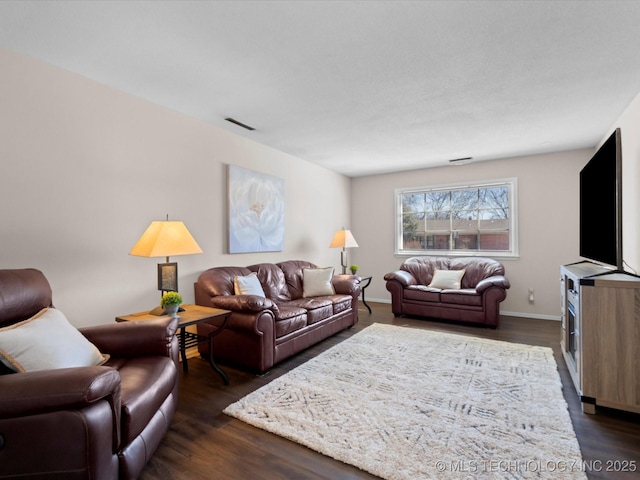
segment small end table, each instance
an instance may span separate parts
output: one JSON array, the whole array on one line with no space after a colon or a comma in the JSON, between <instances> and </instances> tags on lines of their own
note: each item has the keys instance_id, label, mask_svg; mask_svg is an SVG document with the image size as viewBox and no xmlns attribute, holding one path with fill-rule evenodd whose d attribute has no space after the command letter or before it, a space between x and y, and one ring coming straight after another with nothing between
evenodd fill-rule
<instances>
[{"instance_id":1,"label":"small end table","mask_svg":"<svg viewBox=\"0 0 640 480\"><path fill-rule=\"evenodd\" d=\"M201 341L209 341L209 356L208 360L213 370L217 372L222 378L225 385L229 384L227 375L216 364L213 358L212 338L220 333L226 328L231 311L197 305L184 304L180 306L185 310L179 313L178 318L180 353L184 372L188 372L188 363L186 355L186 349L196 346ZM211 320L220 320L220 325L213 325L215 328L208 336L204 337L191 332L186 332L186 327L192 325ZM148 319L159 318L147 311L115 317L117 322L150 320Z\"/></svg>"}]
</instances>

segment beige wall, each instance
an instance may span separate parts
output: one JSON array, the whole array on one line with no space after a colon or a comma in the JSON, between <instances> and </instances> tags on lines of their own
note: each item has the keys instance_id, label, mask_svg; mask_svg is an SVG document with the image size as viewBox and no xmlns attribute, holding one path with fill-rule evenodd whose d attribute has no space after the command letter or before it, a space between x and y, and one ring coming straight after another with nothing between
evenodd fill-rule
<instances>
[{"instance_id":1,"label":"beige wall","mask_svg":"<svg viewBox=\"0 0 640 480\"><path fill-rule=\"evenodd\" d=\"M158 304L159 294L156 289L156 264L164 260L128 256L128 252L151 221L165 219L183 220L203 249L204 254L171 258L179 263L179 287L187 302L193 302L193 283L202 270L215 266L304 259L323 265L339 265L338 251L327 248L335 231L349 222L350 179L299 159L30 58L0 49L0 160L2 167L2 187L0 191L0 268L36 267L44 271L53 286L55 304L77 326L111 322L116 315L149 309ZM285 248L284 252L226 255L226 164L234 164L284 178L287 207L285 215Z\"/></svg>"},{"instance_id":2,"label":"beige wall","mask_svg":"<svg viewBox=\"0 0 640 480\"><path fill-rule=\"evenodd\" d=\"M560 299L559 284L559 265L578 260L579 190L579 171L593 154L592 148L558 153L484 162L357 178L352 182L352 230L360 247L351 251L351 260L359 265L363 274L371 274L374 278L366 293L370 300L390 301L390 296L385 287L384 274L399 267L404 258L394 256L394 192L396 188L456 183L487 179L518 178L518 206L519 258L502 260L511 285L507 298L501 305L501 312L540 318L559 318ZM527 300L529 287L535 290L535 301L533 305Z\"/></svg>"},{"instance_id":3,"label":"beige wall","mask_svg":"<svg viewBox=\"0 0 640 480\"><path fill-rule=\"evenodd\" d=\"M623 238L623 259L626 264L625 271L640 273L640 149L640 100L640 93L630 104L601 141L600 145L608 138L615 128L620 127L622 143L623 205L623 224L622 228Z\"/></svg>"},{"instance_id":4,"label":"beige wall","mask_svg":"<svg viewBox=\"0 0 640 480\"><path fill-rule=\"evenodd\" d=\"M359 263L362 272L375 276L367 292L370 300L390 301L382 277L399 266L403 258L394 256L394 192L396 188L511 177L519 178L519 259L504 261L512 285L501 311L543 318L557 318L559 309L558 265L578 260L578 172L594 152L590 149L351 179L299 159L33 59L0 48L0 133L0 159L3 175L0 216L1 268L35 267L43 270L53 285L55 302L77 326L109 322L118 314L148 309L156 304L160 295L155 288L156 264L162 260L131 257L127 253L150 222L168 216L185 222L205 252L200 255L179 257L180 289L187 302L193 301L192 283L203 269L219 265L243 265L297 258L339 267L339 252L327 247L335 230L344 225L352 229L361 247L350 251L350 263ZM284 252L226 255L226 164L234 164L284 178L287 205L285 248ZM624 259L635 269L640 271L640 225L636 220L638 216L640 137L633 135L640 124L640 96L635 99L613 127L623 127L624 187ZM535 304L527 303L528 288L535 289Z\"/></svg>"}]
</instances>

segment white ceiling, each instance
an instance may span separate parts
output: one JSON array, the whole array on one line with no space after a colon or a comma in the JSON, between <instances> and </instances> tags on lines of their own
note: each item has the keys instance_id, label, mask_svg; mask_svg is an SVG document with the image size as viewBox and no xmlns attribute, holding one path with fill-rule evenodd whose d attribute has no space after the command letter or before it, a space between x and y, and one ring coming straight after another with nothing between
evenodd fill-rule
<instances>
[{"instance_id":1,"label":"white ceiling","mask_svg":"<svg viewBox=\"0 0 640 480\"><path fill-rule=\"evenodd\" d=\"M27 54L349 176L357 176L442 165L452 159L471 156L477 161L596 146L640 89L640 1L512 1L230 1L86 1L0 1L0 45ZM223 120L229 116L256 128L252 133Z\"/></svg>"}]
</instances>

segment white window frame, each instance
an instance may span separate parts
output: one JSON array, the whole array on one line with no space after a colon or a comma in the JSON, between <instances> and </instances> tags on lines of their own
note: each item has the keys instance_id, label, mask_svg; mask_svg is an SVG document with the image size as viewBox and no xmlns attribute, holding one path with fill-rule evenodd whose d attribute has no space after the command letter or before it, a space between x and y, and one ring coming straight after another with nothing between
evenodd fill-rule
<instances>
[{"instance_id":1,"label":"white window frame","mask_svg":"<svg viewBox=\"0 0 640 480\"><path fill-rule=\"evenodd\" d=\"M518 258L518 197L517 178L502 179L468 182L452 184L402 188L395 189L395 213L396 219L395 256L416 256L423 255L468 257L473 256L509 258ZM402 195L407 194L458 190L468 188L485 188L494 186L508 186L510 191L509 206L510 210L509 241L509 249L500 251L494 250L418 250L402 249L403 241L403 226Z\"/></svg>"}]
</instances>

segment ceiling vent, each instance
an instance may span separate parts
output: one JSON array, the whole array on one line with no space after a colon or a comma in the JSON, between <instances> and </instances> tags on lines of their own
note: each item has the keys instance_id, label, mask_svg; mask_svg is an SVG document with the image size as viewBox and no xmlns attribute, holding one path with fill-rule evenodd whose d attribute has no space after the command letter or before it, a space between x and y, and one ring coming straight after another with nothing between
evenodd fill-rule
<instances>
[{"instance_id":1,"label":"ceiling vent","mask_svg":"<svg viewBox=\"0 0 640 480\"><path fill-rule=\"evenodd\" d=\"M448 162L453 165L462 165L470 163L472 161L472 157L462 157L464 158L452 159L448 161Z\"/></svg>"},{"instance_id":2,"label":"ceiling vent","mask_svg":"<svg viewBox=\"0 0 640 480\"><path fill-rule=\"evenodd\" d=\"M236 125L241 127L250 131L254 131L256 129L236 120L230 117L226 117L225 120Z\"/></svg>"}]
</instances>

